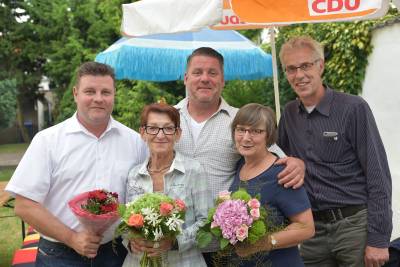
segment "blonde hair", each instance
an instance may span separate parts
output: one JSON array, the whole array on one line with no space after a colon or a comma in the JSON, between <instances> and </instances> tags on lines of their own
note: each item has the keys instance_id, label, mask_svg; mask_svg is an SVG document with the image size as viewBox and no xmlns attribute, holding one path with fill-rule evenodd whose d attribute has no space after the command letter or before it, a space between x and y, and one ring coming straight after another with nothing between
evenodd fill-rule
<instances>
[{"instance_id":1,"label":"blonde hair","mask_svg":"<svg viewBox=\"0 0 400 267\"><path fill-rule=\"evenodd\" d=\"M282 45L279 55L282 66L285 68L284 59L285 54L291 50L303 48L308 48L312 51L313 55L315 58L315 60L320 59L324 60L324 49L322 45L318 42L312 38L308 36L296 36L298 37L293 37L291 38Z\"/></svg>"}]
</instances>

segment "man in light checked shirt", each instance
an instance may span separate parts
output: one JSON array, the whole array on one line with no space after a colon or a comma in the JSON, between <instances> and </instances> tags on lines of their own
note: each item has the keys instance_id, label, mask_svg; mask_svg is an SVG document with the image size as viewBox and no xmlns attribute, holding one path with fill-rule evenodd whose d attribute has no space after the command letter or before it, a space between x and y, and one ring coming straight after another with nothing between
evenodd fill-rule
<instances>
[{"instance_id":1,"label":"man in light checked shirt","mask_svg":"<svg viewBox=\"0 0 400 267\"><path fill-rule=\"evenodd\" d=\"M232 183L238 161L240 156L236 150L231 136L230 125L236 114L238 109L227 104L221 96L224 85L223 56L213 49L208 47L202 47L195 50L188 58L184 81L188 96L175 106L180 111L182 134L180 141L176 144L175 149L184 155L198 160L204 168L207 175L208 182L211 188L214 199L220 191L227 190ZM276 164L286 164L286 168L279 175L280 183L287 187L299 188L303 183L305 168L301 160L291 157L286 157L275 144L269 149L282 157ZM212 253L203 253L208 266L213 266Z\"/></svg>"}]
</instances>

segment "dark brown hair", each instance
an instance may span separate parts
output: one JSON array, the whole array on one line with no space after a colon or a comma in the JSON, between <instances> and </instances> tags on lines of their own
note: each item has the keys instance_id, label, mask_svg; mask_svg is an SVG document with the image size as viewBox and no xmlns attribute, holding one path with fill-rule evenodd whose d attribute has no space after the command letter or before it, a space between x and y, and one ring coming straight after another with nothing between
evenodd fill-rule
<instances>
[{"instance_id":1,"label":"dark brown hair","mask_svg":"<svg viewBox=\"0 0 400 267\"><path fill-rule=\"evenodd\" d=\"M159 113L168 115L168 116L174 124L176 128L180 128L180 115L178 110L172 106L164 103L154 103L145 106L141 114L141 118L140 123L141 127L147 126L147 122L149 114L153 112L155 113Z\"/></svg>"},{"instance_id":2,"label":"dark brown hair","mask_svg":"<svg viewBox=\"0 0 400 267\"><path fill-rule=\"evenodd\" d=\"M195 49L187 59L187 64L186 69L188 69L190 65L192 59L196 56L206 56L214 58L218 60L220 64L221 68L222 72L223 71L224 63L224 59L222 55L217 51L214 49L210 47L202 47Z\"/></svg>"},{"instance_id":3,"label":"dark brown hair","mask_svg":"<svg viewBox=\"0 0 400 267\"><path fill-rule=\"evenodd\" d=\"M89 76L87 75L94 76L110 76L112 79L115 86L115 76L113 68L108 65L96 62L86 62L81 65L77 71L76 76L76 85L78 88L80 80L83 76Z\"/></svg>"}]
</instances>

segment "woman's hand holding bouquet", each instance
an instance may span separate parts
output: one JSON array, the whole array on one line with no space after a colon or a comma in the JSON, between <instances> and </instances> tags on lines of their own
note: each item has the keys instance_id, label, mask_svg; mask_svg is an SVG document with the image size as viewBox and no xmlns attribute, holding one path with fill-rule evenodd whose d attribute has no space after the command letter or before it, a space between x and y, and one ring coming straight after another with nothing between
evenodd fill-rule
<instances>
[{"instance_id":1,"label":"woman's hand holding bouquet","mask_svg":"<svg viewBox=\"0 0 400 267\"><path fill-rule=\"evenodd\" d=\"M206 224L198 231L197 238L198 244L200 248L205 248L212 240L214 236L220 242L220 249L223 251L236 250L239 256L246 257L251 255L260 251L265 251L269 250L265 241L271 233L277 229L277 228L269 224L267 218L268 214L265 208L261 206L258 198L252 198L243 188L233 193L226 191L220 192L216 202L216 206L210 210Z\"/></svg>"},{"instance_id":2,"label":"woman's hand holding bouquet","mask_svg":"<svg viewBox=\"0 0 400 267\"><path fill-rule=\"evenodd\" d=\"M182 225L184 222L185 211L186 207L184 201L177 199L175 200L165 195L157 193L148 193L125 205L120 205L119 210L122 220L116 231L116 235L127 234L130 240L130 246L133 252L143 252L143 256L140 262L142 267L152 266L153 267L162 266L162 262L161 253L171 250L178 234L182 232Z\"/></svg>"},{"instance_id":3,"label":"woman's hand holding bouquet","mask_svg":"<svg viewBox=\"0 0 400 267\"><path fill-rule=\"evenodd\" d=\"M169 238L164 238L159 241L156 242L147 240L145 238L137 237L133 237L130 241L130 247L132 251L142 252L146 252L148 257L158 257L163 253L168 251L172 249L174 242L176 242L176 239L173 240Z\"/></svg>"}]
</instances>

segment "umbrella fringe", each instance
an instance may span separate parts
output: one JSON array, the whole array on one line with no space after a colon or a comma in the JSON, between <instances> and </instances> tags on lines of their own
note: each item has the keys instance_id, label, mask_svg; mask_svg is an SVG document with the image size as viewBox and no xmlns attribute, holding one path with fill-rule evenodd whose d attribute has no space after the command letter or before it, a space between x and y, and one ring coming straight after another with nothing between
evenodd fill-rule
<instances>
[{"instance_id":1,"label":"umbrella fringe","mask_svg":"<svg viewBox=\"0 0 400 267\"><path fill-rule=\"evenodd\" d=\"M129 79L155 81L170 81L183 79L186 67L186 59L196 47L188 49L175 49L163 48L162 54L158 49L151 47L132 47L123 45L118 49L102 52L96 56L96 61L110 65L115 69L116 79ZM226 59L224 68L225 74L225 80L251 80L264 78L272 75L272 60L270 55L259 51L259 48L238 50L234 47L231 49L222 49L215 47ZM153 66L148 62L155 62L159 61L159 56L166 59L162 60L163 64Z\"/></svg>"}]
</instances>

